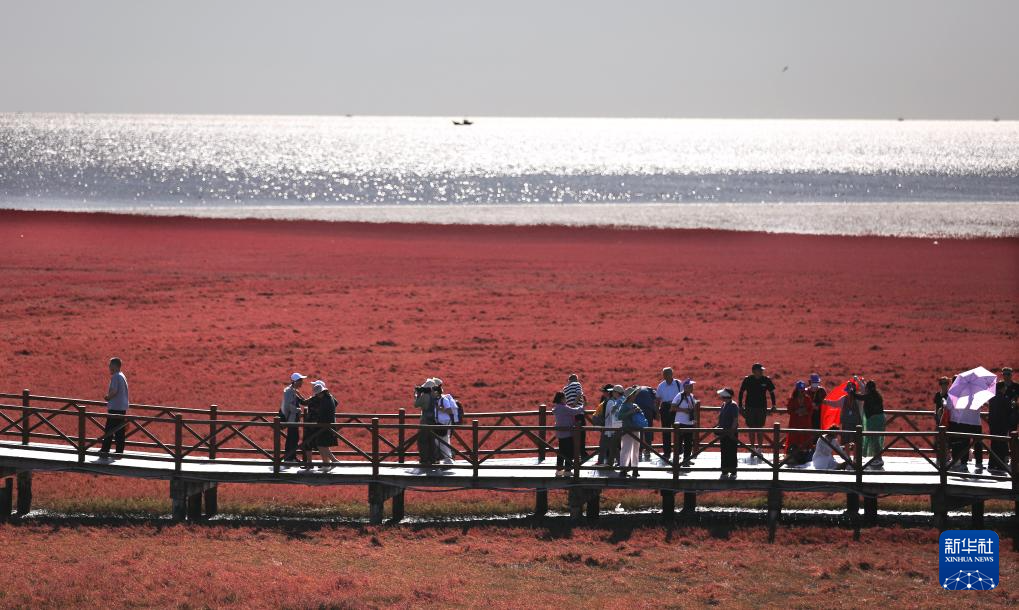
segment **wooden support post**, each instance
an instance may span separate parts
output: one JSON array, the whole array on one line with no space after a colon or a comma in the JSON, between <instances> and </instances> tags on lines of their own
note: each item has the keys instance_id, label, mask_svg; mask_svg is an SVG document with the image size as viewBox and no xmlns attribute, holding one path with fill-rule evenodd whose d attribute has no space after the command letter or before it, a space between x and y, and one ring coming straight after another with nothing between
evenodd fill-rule
<instances>
[{"instance_id":1,"label":"wooden support post","mask_svg":"<svg viewBox=\"0 0 1019 610\"><path fill-rule=\"evenodd\" d=\"M218 515L218 490L216 486L212 486L204 492L204 514L206 518Z\"/></svg>"},{"instance_id":2,"label":"wooden support post","mask_svg":"<svg viewBox=\"0 0 1019 610\"><path fill-rule=\"evenodd\" d=\"M548 489L536 489L535 494L535 506L534 517L542 517L546 515L548 511Z\"/></svg>"},{"instance_id":3,"label":"wooden support post","mask_svg":"<svg viewBox=\"0 0 1019 610\"><path fill-rule=\"evenodd\" d=\"M768 490L768 539L769 543L773 543L775 539L777 527L781 515L783 496L782 490L776 487L774 487ZM778 427L776 423L776 433Z\"/></svg>"},{"instance_id":4,"label":"wooden support post","mask_svg":"<svg viewBox=\"0 0 1019 610\"><path fill-rule=\"evenodd\" d=\"M13 480L9 477L2 479L2 485L0 485L0 523L9 521L12 509L13 493Z\"/></svg>"},{"instance_id":5,"label":"wooden support post","mask_svg":"<svg viewBox=\"0 0 1019 610\"><path fill-rule=\"evenodd\" d=\"M974 500L971 509L971 525L972 529L984 529L984 500Z\"/></svg>"},{"instance_id":6,"label":"wooden support post","mask_svg":"<svg viewBox=\"0 0 1019 610\"><path fill-rule=\"evenodd\" d=\"M22 394L22 404L23 408L21 420L22 445L28 445L30 441L29 437L30 419L30 393L29 389L23 389Z\"/></svg>"},{"instance_id":7,"label":"wooden support post","mask_svg":"<svg viewBox=\"0 0 1019 610\"><path fill-rule=\"evenodd\" d=\"M676 492L672 490L661 490L663 519L667 522L671 522L675 520L675 498Z\"/></svg>"},{"instance_id":8,"label":"wooden support post","mask_svg":"<svg viewBox=\"0 0 1019 610\"><path fill-rule=\"evenodd\" d=\"M187 516L187 487L186 482L175 479L171 479L170 484L170 490L172 510L172 519L176 522L182 522L186 520Z\"/></svg>"},{"instance_id":9,"label":"wooden support post","mask_svg":"<svg viewBox=\"0 0 1019 610\"><path fill-rule=\"evenodd\" d=\"M472 475L474 479L478 479L479 473L480 462L479 459L479 423L477 419L472 419L472 452L473 468Z\"/></svg>"},{"instance_id":10,"label":"wooden support post","mask_svg":"<svg viewBox=\"0 0 1019 610\"><path fill-rule=\"evenodd\" d=\"M696 492L688 492L684 492L684 500L682 513L685 518L692 518L696 512L697 498Z\"/></svg>"},{"instance_id":11,"label":"wooden support post","mask_svg":"<svg viewBox=\"0 0 1019 610\"><path fill-rule=\"evenodd\" d=\"M17 483L17 501L16 505L18 515L25 515L31 511L32 497L32 485L33 475L32 471L23 471L17 473L16 477Z\"/></svg>"},{"instance_id":12,"label":"wooden support post","mask_svg":"<svg viewBox=\"0 0 1019 610\"><path fill-rule=\"evenodd\" d=\"M869 525L873 525L877 522L878 500L877 496L866 495L863 500L864 504L864 514L865 522Z\"/></svg>"},{"instance_id":13,"label":"wooden support post","mask_svg":"<svg viewBox=\"0 0 1019 610\"><path fill-rule=\"evenodd\" d=\"M187 495L187 519L192 522L201 520L202 516L202 492L198 492L189 494Z\"/></svg>"},{"instance_id":14,"label":"wooden support post","mask_svg":"<svg viewBox=\"0 0 1019 610\"><path fill-rule=\"evenodd\" d=\"M181 472L182 468L183 453L182 440L182 432L183 428L182 423L182 418L180 414L175 414L174 417L175 424L174 449L174 467L176 472Z\"/></svg>"},{"instance_id":15,"label":"wooden support post","mask_svg":"<svg viewBox=\"0 0 1019 610\"><path fill-rule=\"evenodd\" d=\"M586 495L587 495L586 502L586 517L592 520L598 518L600 509L600 489L588 489Z\"/></svg>"},{"instance_id":16,"label":"wooden support post","mask_svg":"<svg viewBox=\"0 0 1019 610\"><path fill-rule=\"evenodd\" d=\"M403 520L405 515L405 490L401 489L392 499L392 519L395 524Z\"/></svg>"},{"instance_id":17,"label":"wooden support post","mask_svg":"<svg viewBox=\"0 0 1019 610\"><path fill-rule=\"evenodd\" d=\"M542 440L537 447L539 463L544 462L546 455L545 441L547 438L547 433L544 427L546 426L547 418L547 406L543 403L539 405L538 414L538 424L539 428L537 436Z\"/></svg>"},{"instance_id":18,"label":"wooden support post","mask_svg":"<svg viewBox=\"0 0 1019 610\"><path fill-rule=\"evenodd\" d=\"M77 418L78 427L77 441L78 461L79 465L85 463L86 451L86 445L87 441L86 434L86 410L84 406L78 405L77 408L78 417Z\"/></svg>"},{"instance_id":19,"label":"wooden support post","mask_svg":"<svg viewBox=\"0 0 1019 610\"><path fill-rule=\"evenodd\" d=\"M406 420L406 408L400 408L398 414L398 441L397 450L399 463L405 463L406 453L406 432L405 428Z\"/></svg>"},{"instance_id":20,"label":"wooden support post","mask_svg":"<svg viewBox=\"0 0 1019 610\"><path fill-rule=\"evenodd\" d=\"M585 499L585 489L577 487L571 487L568 491L568 505L571 518L578 519L583 515Z\"/></svg>"},{"instance_id":21,"label":"wooden support post","mask_svg":"<svg viewBox=\"0 0 1019 610\"><path fill-rule=\"evenodd\" d=\"M944 495L947 482L947 478L949 462L948 453L947 430L945 426L938 426L937 445L939 478L940 492Z\"/></svg>"},{"instance_id":22,"label":"wooden support post","mask_svg":"<svg viewBox=\"0 0 1019 610\"><path fill-rule=\"evenodd\" d=\"M854 540L860 540L860 514L859 510L860 506L860 496L855 493L849 493L847 496L847 512L854 530Z\"/></svg>"},{"instance_id":23,"label":"wooden support post","mask_svg":"<svg viewBox=\"0 0 1019 610\"><path fill-rule=\"evenodd\" d=\"M280 475L281 465L281 423L280 418L277 416L273 418L272 426L273 438L273 457L272 461L273 465L273 475Z\"/></svg>"},{"instance_id":24,"label":"wooden support post","mask_svg":"<svg viewBox=\"0 0 1019 610\"><path fill-rule=\"evenodd\" d=\"M378 478L380 469L379 434L379 418L375 417L371 421L372 449L371 457L372 467L372 478Z\"/></svg>"},{"instance_id":25,"label":"wooden support post","mask_svg":"<svg viewBox=\"0 0 1019 610\"><path fill-rule=\"evenodd\" d=\"M948 529L947 498L943 492L937 492L931 496L931 500L933 516L933 525L939 532Z\"/></svg>"},{"instance_id":26,"label":"wooden support post","mask_svg":"<svg viewBox=\"0 0 1019 610\"><path fill-rule=\"evenodd\" d=\"M217 451L217 430L218 408L217 404L211 404L209 412L209 428L208 451L208 456L210 460L215 460Z\"/></svg>"}]
</instances>

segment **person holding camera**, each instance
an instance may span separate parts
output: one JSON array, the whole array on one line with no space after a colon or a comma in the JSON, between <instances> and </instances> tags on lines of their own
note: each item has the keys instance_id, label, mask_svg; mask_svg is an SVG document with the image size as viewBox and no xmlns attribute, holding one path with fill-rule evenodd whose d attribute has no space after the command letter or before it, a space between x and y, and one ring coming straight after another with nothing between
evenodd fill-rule
<instances>
[{"instance_id":1,"label":"person holding camera","mask_svg":"<svg viewBox=\"0 0 1019 610\"><path fill-rule=\"evenodd\" d=\"M439 399L439 395L433 379L429 378L420 386L415 387L415 397L414 404L421 412L419 423L422 426L436 426L436 415ZM434 429L419 428L417 436L417 441L420 466L429 467L436 463L437 449L437 438Z\"/></svg>"}]
</instances>

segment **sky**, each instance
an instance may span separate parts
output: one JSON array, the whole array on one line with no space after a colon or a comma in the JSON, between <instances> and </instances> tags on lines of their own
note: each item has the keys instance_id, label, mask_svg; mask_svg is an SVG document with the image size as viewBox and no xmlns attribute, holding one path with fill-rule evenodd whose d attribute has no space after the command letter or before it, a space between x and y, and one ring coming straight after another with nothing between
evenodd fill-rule
<instances>
[{"instance_id":1,"label":"sky","mask_svg":"<svg viewBox=\"0 0 1019 610\"><path fill-rule=\"evenodd\" d=\"M801 118L1019 119L1019 0L856 0L852 1L598 0L341 0L329 1L193 0L0 0L0 111L67 112L366 115Z\"/></svg>"}]
</instances>

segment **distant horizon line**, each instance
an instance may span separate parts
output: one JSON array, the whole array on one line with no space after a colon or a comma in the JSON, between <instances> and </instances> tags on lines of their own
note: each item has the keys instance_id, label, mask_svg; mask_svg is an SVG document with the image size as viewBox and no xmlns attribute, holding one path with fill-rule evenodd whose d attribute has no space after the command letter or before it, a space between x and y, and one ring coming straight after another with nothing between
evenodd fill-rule
<instances>
[{"instance_id":1,"label":"distant horizon line","mask_svg":"<svg viewBox=\"0 0 1019 610\"><path fill-rule=\"evenodd\" d=\"M712 116L608 115L509 115L487 114L406 114L383 113L379 114L339 113L333 114L311 113L286 113L254 112L227 113L223 112L113 111L102 111L10 110L0 109L0 115L90 115L113 116L153 116L236 117L281 118L411 118L448 120L473 119L493 119L590 120L602 119L619 120L685 120L784 121L864 121L887 122L1012 122L1019 121L1019 117L999 116L983 118L940 118L903 116L899 117L855 117L833 116L801 117L749 116Z\"/></svg>"}]
</instances>

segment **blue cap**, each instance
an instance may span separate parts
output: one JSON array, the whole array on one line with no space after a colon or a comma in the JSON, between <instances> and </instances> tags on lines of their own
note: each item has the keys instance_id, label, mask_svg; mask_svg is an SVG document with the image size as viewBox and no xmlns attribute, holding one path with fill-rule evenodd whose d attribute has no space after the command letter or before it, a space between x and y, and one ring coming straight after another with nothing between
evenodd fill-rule
<instances>
[{"instance_id":1,"label":"blue cap","mask_svg":"<svg viewBox=\"0 0 1019 610\"><path fill-rule=\"evenodd\" d=\"M812 373L814 374L811 374L809 379L811 384L819 384L822 380L820 375L816 373Z\"/></svg>"},{"instance_id":2,"label":"blue cap","mask_svg":"<svg viewBox=\"0 0 1019 610\"><path fill-rule=\"evenodd\" d=\"M806 385L804 381L800 380L799 380L795 382L795 387L797 390L801 390L805 389Z\"/></svg>"}]
</instances>

